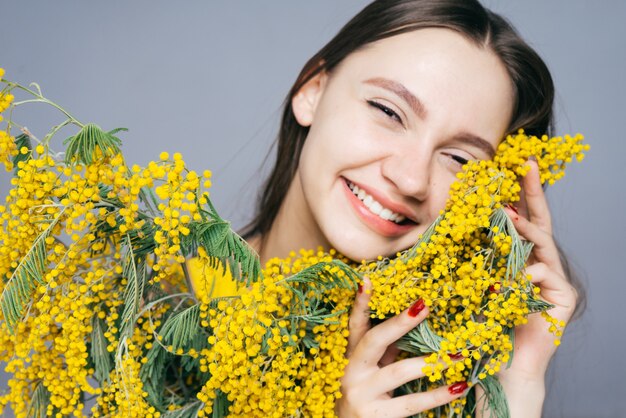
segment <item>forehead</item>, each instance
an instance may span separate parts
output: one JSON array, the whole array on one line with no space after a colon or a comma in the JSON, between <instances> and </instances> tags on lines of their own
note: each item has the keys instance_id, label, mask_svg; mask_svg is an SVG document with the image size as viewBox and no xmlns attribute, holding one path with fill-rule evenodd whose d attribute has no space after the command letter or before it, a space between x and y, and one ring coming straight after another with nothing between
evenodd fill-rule
<instances>
[{"instance_id":1,"label":"forehead","mask_svg":"<svg viewBox=\"0 0 626 418\"><path fill-rule=\"evenodd\" d=\"M428 28L413 31L376 41L349 55L339 67L337 73L338 82L350 83L354 88L362 90L373 88L364 81L376 77L384 77L402 84L423 102L434 122L447 120L452 128L470 128L487 137L496 136L498 140L508 127L513 105L513 87L505 66L500 59L490 48L477 45L462 35L449 29Z\"/></svg>"}]
</instances>

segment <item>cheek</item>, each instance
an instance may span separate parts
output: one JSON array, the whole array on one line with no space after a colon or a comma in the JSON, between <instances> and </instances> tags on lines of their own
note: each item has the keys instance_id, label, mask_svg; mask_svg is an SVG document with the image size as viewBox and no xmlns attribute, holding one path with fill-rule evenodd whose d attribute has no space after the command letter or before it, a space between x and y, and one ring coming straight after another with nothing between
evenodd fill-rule
<instances>
[{"instance_id":1,"label":"cheek","mask_svg":"<svg viewBox=\"0 0 626 418\"><path fill-rule=\"evenodd\" d=\"M431 192L429 209L430 221L431 222L435 220L439 214L441 210L445 209L446 204L450 195L450 189L452 185L456 180L456 178L448 173L443 173L431 182Z\"/></svg>"},{"instance_id":2,"label":"cheek","mask_svg":"<svg viewBox=\"0 0 626 418\"><path fill-rule=\"evenodd\" d=\"M310 172L316 171L322 179L330 175L336 177L342 175L342 171L362 168L371 166L385 156L389 149L389 141L369 124L360 117L346 117L345 111L332 117L325 115L323 120L318 119L319 123L311 127L303 148L299 164L305 171Z\"/></svg>"}]
</instances>

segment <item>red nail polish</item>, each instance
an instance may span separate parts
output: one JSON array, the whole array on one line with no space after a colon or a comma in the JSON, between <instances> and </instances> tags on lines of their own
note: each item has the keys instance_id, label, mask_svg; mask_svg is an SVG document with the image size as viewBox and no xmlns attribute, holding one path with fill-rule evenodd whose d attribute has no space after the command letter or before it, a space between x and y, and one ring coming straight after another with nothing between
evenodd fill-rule
<instances>
[{"instance_id":1,"label":"red nail polish","mask_svg":"<svg viewBox=\"0 0 626 418\"><path fill-rule=\"evenodd\" d=\"M423 299L420 299L414 303L409 309L408 311L408 315L412 317L416 317L425 307L425 303L424 303Z\"/></svg>"},{"instance_id":2,"label":"red nail polish","mask_svg":"<svg viewBox=\"0 0 626 418\"><path fill-rule=\"evenodd\" d=\"M496 284L500 284L500 282L496 282L496 283L493 284L495 285L491 285L488 287L488 291L491 293L497 293L498 291L495 286Z\"/></svg>"},{"instance_id":3,"label":"red nail polish","mask_svg":"<svg viewBox=\"0 0 626 418\"><path fill-rule=\"evenodd\" d=\"M359 284L358 287L358 293L361 294L363 290L363 288L362 284Z\"/></svg>"},{"instance_id":4,"label":"red nail polish","mask_svg":"<svg viewBox=\"0 0 626 418\"><path fill-rule=\"evenodd\" d=\"M516 209L518 208L516 208L510 204L506 204L506 207L510 209L516 213L517 214L519 214L518 210Z\"/></svg>"},{"instance_id":5,"label":"red nail polish","mask_svg":"<svg viewBox=\"0 0 626 418\"><path fill-rule=\"evenodd\" d=\"M448 390L450 394L454 395L462 393L468 388L468 383L466 382L458 382L448 387Z\"/></svg>"},{"instance_id":6,"label":"red nail polish","mask_svg":"<svg viewBox=\"0 0 626 418\"><path fill-rule=\"evenodd\" d=\"M457 352L459 353L449 354L449 357L453 360L459 360L464 358L464 357L461 352Z\"/></svg>"}]
</instances>

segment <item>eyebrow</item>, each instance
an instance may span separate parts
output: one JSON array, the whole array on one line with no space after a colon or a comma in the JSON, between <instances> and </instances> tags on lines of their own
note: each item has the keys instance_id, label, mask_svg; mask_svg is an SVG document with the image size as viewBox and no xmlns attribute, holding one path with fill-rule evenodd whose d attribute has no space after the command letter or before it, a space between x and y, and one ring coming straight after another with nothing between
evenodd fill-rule
<instances>
[{"instance_id":1,"label":"eyebrow","mask_svg":"<svg viewBox=\"0 0 626 418\"><path fill-rule=\"evenodd\" d=\"M390 79L379 77L374 77L364 81L364 83L380 87L393 93L403 99L418 117L425 119L427 115L426 109L423 103L411 92L402 84L396 81ZM485 152L491 159L495 154L495 150L491 144L491 143L480 137L469 133L464 132L455 136L454 139L455 140L467 143Z\"/></svg>"},{"instance_id":2,"label":"eyebrow","mask_svg":"<svg viewBox=\"0 0 626 418\"><path fill-rule=\"evenodd\" d=\"M460 142L467 143L481 150L487 154L491 159L495 154L495 150L491 143L482 138L475 135L468 133L464 132L454 136L453 139Z\"/></svg>"},{"instance_id":3,"label":"eyebrow","mask_svg":"<svg viewBox=\"0 0 626 418\"><path fill-rule=\"evenodd\" d=\"M387 90L395 94L404 100L411 108L416 115L425 120L427 113L425 107L421 101L402 84L393 80L380 77L367 79L364 83L365 83L377 86Z\"/></svg>"}]
</instances>

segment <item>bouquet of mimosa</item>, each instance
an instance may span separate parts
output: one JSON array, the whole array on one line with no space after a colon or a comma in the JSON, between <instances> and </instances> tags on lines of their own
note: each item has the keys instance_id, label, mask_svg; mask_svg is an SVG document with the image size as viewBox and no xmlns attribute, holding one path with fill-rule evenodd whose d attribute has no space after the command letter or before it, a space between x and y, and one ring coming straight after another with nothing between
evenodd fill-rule
<instances>
[{"instance_id":1,"label":"bouquet of mimosa","mask_svg":"<svg viewBox=\"0 0 626 418\"><path fill-rule=\"evenodd\" d=\"M399 313L420 298L431 311L430 317L398 342L404 356L427 355L426 376L399 389L403 394L462 381L485 388L487 406L498 416L507 416L507 406L495 374L511 360L513 330L536 311L544 315L557 343L565 325L547 315L551 305L543 301L523 270L533 245L519 237L502 206L519 200L518 177L525 175L527 158L536 157L543 182L552 183L562 177L566 163L583 157L582 135L538 138L520 132L504 139L493 160L468 163L452 188L446 208L413 247L391 258L355 263L331 250L301 250L285 259L273 259L262 268L255 253L217 212L209 200L210 171L201 174L188 170L181 156L164 153L145 167L127 164L121 151L120 129L107 130L82 122L44 96L36 83L28 87L1 79L0 110L9 116L0 132L0 160L13 175L5 206L0 206L0 358L10 376L7 390L0 390L0 409L11 408L16 416L118 416L122 417L263 416L333 416L335 403L341 395L340 379L345 368L349 313L357 287L364 274L372 280L371 315L379 322ZM40 139L16 121L16 108L34 102L47 103L62 113L62 120ZM477 407L472 391L468 396L422 416L467 416ZM200 274L191 278L186 261L192 257ZM56 138L70 130L59 150ZM215 292L228 284L231 292ZM13 94L27 96L18 102Z\"/></svg>"}]
</instances>

